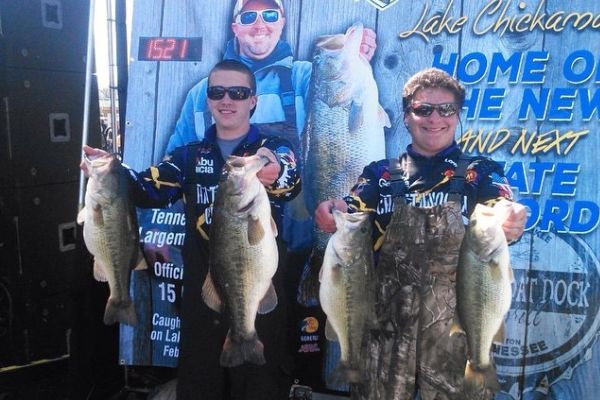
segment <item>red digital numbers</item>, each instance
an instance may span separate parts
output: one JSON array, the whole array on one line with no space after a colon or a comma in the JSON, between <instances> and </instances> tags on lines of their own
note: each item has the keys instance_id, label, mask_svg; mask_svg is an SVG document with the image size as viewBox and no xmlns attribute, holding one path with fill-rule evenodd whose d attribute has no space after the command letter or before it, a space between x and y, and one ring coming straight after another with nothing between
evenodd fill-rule
<instances>
[{"instance_id":1,"label":"red digital numbers","mask_svg":"<svg viewBox=\"0 0 600 400\"><path fill-rule=\"evenodd\" d=\"M188 39L162 38L155 38L148 41L146 47L146 58L150 60L164 61L178 59L186 59L187 55L188 43Z\"/></svg>"},{"instance_id":2,"label":"red digital numbers","mask_svg":"<svg viewBox=\"0 0 600 400\"><path fill-rule=\"evenodd\" d=\"M138 60L143 61L153 61L157 62L170 61L202 61L202 37L139 37Z\"/></svg>"}]
</instances>

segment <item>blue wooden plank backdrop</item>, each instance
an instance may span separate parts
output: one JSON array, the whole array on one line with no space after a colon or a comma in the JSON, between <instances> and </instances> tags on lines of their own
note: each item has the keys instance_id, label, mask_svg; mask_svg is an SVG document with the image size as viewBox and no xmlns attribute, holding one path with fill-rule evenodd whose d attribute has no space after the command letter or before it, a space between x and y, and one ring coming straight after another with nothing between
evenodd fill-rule
<instances>
[{"instance_id":1,"label":"blue wooden plank backdrop","mask_svg":"<svg viewBox=\"0 0 600 400\"><path fill-rule=\"evenodd\" d=\"M472 0L399 0L391 2L362 0L283 0L287 22L283 33L299 60L310 60L316 36L342 32L356 20L377 32L378 49L372 63L379 90L380 101L390 116L392 127L386 130L387 156L396 156L410 140L402 122L401 89L407 78L421 69L442 63L464 81L469 96L497 95L499 115L484 119L491 102L475 101L463 112L461 144L469 152L479 152L504 162L516 196L532 209L527 231L519 243L511 247L515 277L513 305L507 319L507 339L494 349L503 391L497 399L596 399L600 394L600 364L597 339L600 316L600 265L597 259L600 238L597 231L599 186L597 175L598 126L600 97L596 97L600 38L597 28L583 24L589 17L599 26L600 3L583 0L478 1ZM232 37L230 26L233 3L225 0L135 0L125 139L125 161L138 170L160 161L187 91L222 57L225 42ZM201 62L150 62L137 60L139 36L202 36L203 52ZM532 61L520 63L513 83L509 71L490 78L489 69L478 79L473 79L483 62L490 64L494 58L505 60L516 58L536 58L541 70L528 71L544 78L532 84L523 77ZM150 308L169 317L177 311L175 306L164 307L164 292L157 286L168 281L150 273L153 301ZM539 99L547 91L553 104L548 112L535 114L531 108L525 118L520 117L525 92ZM590 66L591 77L580 82L565 76L565 62L572 53L580 51L578 61L566 68L579 76ZM157 353L164 354L164 334L149 364L175 365L176 357L160 359ZM122 354L124 363L141 363L131 357L131 333L123 334ZM178 265L182 263L175 247L160 260ZM528 28L520 32L502 31L507 23ZM574 12L565 25L548 25ZM382 12L374 5L389 3ZM451 67L456 54L459 68ZM460 61L471 60L462 70ZM495 148L502 137L507 140ZM138 296L137 302L148 301Z\"/></svg>"}]
</instances>

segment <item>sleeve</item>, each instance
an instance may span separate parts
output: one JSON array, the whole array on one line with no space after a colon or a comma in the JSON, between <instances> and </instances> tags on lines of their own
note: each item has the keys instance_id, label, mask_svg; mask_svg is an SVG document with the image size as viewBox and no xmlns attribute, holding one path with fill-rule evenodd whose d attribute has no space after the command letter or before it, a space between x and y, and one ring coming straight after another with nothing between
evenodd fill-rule
<instances>
[{"instance_id":1,"label":"sleeve","mask_svg":"<svg viewBox=\"0 0 600 400\"><path fill-rule=\"evenodd\" d=\"M478 188L477 203L482 203L489 206L493 206L497 201L503 198L513 201L514 199L510 185L504 173L502 166L496 162L490 159L480 159L475 161L478 165L475 166L475 171L479 170L478 175L481 177L478 183Z\"/></svg>"},{"instance_id":2,"label":"sleeve","mask_svg":"<svg viewBox=\"0 0 600 400\"><path fill-rule=\"evenodd\" d=\"M178 147L183 146L199 139L195 132L204 132L205 128L203 119L196 121L195 116L196 112L203 112L206 108L206 98L205 96L207 80L203 79L191 89L187 94L173 133L170 137L165 152L166 155L170 154ZM197 126L198 123L202 126Z\"/></svg>"},{"instance_id":3,"label":"sleeve","mask_svg":"<svg viewBox=\"0 0 600 400\"><path fill-rule=\"evenodd\" d=\"M296 155L291 145L287 140L274 136L270 136L262 140L262 147L266 147L274 153L279 161L281 169L279 176L273 184L266 188L270 197L282 200L290 200L297 196L301 189L301 183L300 172L296 160Z\"/></svg>"},{"instance_id":4,"label":"sleeve","mask_svg":"<svg viewBox=\"0 0 600 400\"><path fill-rule=\"evenodd\" d=\"M344 198L348 206L348 212L370 211L373 212L372 218L373 224L372 238L374 251L378 252L382 244L386 228L391 217L391 208L389 212L381 211L378 207L382 196L380 182L381 179L390 181L389 170L386 159L378 162L373 162L364 168L356 183L352 188L349 195Z\"/></svg>"},{"instance_id":5,"label":"sleeve","mask_svg":"<svg viewBox=\"0 0 600 400\"><path fill-rule=\"evenodd\" d=\"M364 168L362 173L358 178L356 183L351 189L349 195L344 198L344 199L348 205L350 212L359 211L376 211L380 197L379 178L378 170L380 169L380 162L373 162Z\"/></svg>"},{"instance_id":6,"label":"sleeve","mask_svg":"<svg viewBox=\"0 0 600 400\"><path fill-rule=\"evenodd\" d=\"M181 165L185 165L177 159L181 157L182 151L175 151L173 156L168 157L158 165L149 168L142 172L136 172L123 163L130 177L130 187L132 192L135 205L142 208L166 207L171 205L177 200L182 197L183 175Z\"/></svg>"}]
</instances>

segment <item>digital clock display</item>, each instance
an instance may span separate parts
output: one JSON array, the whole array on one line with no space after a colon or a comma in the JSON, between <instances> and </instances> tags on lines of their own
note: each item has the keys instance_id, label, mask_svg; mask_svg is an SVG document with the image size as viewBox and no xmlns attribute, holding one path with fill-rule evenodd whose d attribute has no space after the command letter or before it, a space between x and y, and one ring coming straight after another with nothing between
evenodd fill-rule
<instances>
[{"instance_id":1,"label":"digital clock display","mask_svg":"<svg viewBox=\"0 0 600 400\"><path fill-rule=\"evenodd\" d=\"M201 61L202 49L202 38L198 37L140 37L139 41L138 60L143 61Z\"/></svg>"}]
</instances>

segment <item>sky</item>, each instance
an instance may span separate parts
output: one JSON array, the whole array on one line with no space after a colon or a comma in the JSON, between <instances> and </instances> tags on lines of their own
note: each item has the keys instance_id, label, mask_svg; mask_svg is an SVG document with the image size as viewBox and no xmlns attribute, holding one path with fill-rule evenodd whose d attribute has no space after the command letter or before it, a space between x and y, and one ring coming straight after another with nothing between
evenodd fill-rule
<instances>
[{"instance_id":1,"label":"sky","mask_svg":"<svg viewBox=\"0 0 600 400\"><path fill-rule=\"evenodd\" d=\"M96 68L99 88L108 88L109 84L108 42L108 33L107 8L107 4L111 3L114 18L114 3L121 0L91 0L95 1L94 20L95 57L96 63ZM134 0L125 0L126 4L127 22L128 36L130 36L131 28L131 17L133 13L133 6ZM113 33L113 46L116 46L116 38ZM116 63L116 56L113 61ZM115 76L115 84L117 82ZM127 43L130 43L129 38Z\"/></svg>"}]
</instances>

